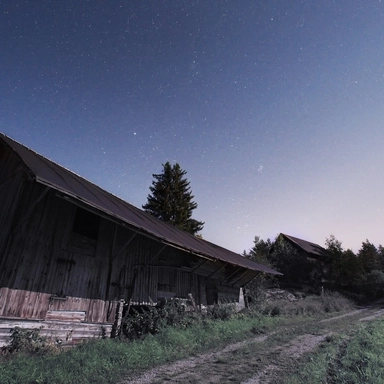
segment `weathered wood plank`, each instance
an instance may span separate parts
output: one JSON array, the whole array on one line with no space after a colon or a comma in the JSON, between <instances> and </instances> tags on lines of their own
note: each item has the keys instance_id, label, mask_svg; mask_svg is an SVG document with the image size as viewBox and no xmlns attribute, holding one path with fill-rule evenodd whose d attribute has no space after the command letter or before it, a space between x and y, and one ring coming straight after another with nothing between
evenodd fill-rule
<instances>
[{"instance_id":1,"label":"weathered wood plank","mask_svg":"<svg viewBox=\"0 0 384 384\"><path fill-rule=\"evenodd\" d=\"M64 311L81 312L85 313L85 317L80 321L85 321L91 323L113 323L114 316L116 308L116 303L102 300L73 297L61 297L39 292L34 292L22 290L18 290L2 287L0 290L0 317L8 317L29 319L44 320L48 312L50 317L54 311Z\"/></svg>"},{"instance_id":2,"label":"weathered wood plank","mask_svg":"<svg viewBox=\"0 0 384 384\"><path fill-rule=\"evenodd\" d=\"M40 334L51 339L53 343L60 341L60 345L74 345L83 340L93 338L110 337L112 325L108 324L94 324L65 321L25 321L0 318L0 347L6 345L10 340L10 332L13 328L18 327L24 329L39 329Z\"/></svg>"},{"instance_id":3,"label":"weathered wood plank","mask_svg":"<svg viewBox=\"0 0 384 384\"><path fill-rule=\"evenodd\" d=\"M48 310L46 316L46 320L68 321L75 322L81 322L85 321L86 313L85 311L64 311Z\"/></svg>"}]
</instances>

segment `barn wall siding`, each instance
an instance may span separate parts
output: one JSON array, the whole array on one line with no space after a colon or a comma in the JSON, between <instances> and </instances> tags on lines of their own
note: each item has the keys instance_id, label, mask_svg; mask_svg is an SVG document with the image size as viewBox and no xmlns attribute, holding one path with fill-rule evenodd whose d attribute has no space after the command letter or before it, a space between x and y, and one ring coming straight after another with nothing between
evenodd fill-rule
<instances>
[{"instance_id":1,"label":"barn wall siding","mask_svg":"<svg viewBox=\"0 0 384 384\"><path fill-rule=\"evenodd\" d=\"M55 191L51 190L39 201L45 190L45 186L28 182L23 189L22 203L18 207L15 217L15 229L6 239L7 244L4 253L8 256L1 259L2 272L0 279L1 294L0 303L0 316L23 317L34 319L44 319L49 308L59 307L65 310L75 310L79 308L87 312L87 321L102 322L107 321L106 314L111 301L106 298L106 284L108 272L108 263L115 228L115 224L105 219L101 220L100 229L100 240L97 245L94 257L84 254L69 247L69 240L77 207L70 203L56 196ZM55 302L50 299L53 295L67 297L66 301ZM10 291L4 291L7 287Z\"/></svg>"},{"instance_id":2,"label":"barn wall siding","mask_svg":"<svg viewBox=\"0 0 384 384\"><path fill-rule=\"evenodd\" d=\"M47 319L47 311L61 311L65 312L74 311L81 311L85 312L84 322L99 323L113 324L117 302L109 302L101 300L88 299L76 297L56 297L46 293L28 291L13 289L2 287L0 290L0 317L23 318L42 320Z\"/></svg>"},{"instance_id":3,"label":"barn wall siding","mask_svg":"<svg viewBox=\"0 0 384 384\"><path fill-rule=\"evenodd\" d=\"M1 286L10 288L17 292L17 307L9 306L8 314L3 311L1 315L18 316L25 316L29 318L42 319L48 310L48 299L53 295L61 297L83 297L85 301L91 300L93 307L98 308L94 301L101 298L103 303L122 299L139 303L157 302L160 290L158 279L159 269L168 281L174 296L187 297L188 293L196 294L198 290L192 286L198 282L189 274L174 268L180 268L183 258L182 252L140 235L127 228L101 217L98 237L94 255L89 255L71 247L71 239L77 207L59 196L53 189L46 193L44 185L28 182L23 191L22 202L17 209L15 229L8 240L7 252L9 256L4 262L4 273L1 279ZM99 320L106 321L104 306L99 307L100 315L96 314L97 310L90 311L87 304L80 308L87 311L87 321ZM65 309L79 309L76 301L68 299L65 303ZM168 260L169 268L159 265L160 259ZM32 300L36 300L35 311L25 309L32 307ZM31 292L23 299L23 292ZM41 295L35 297L36 293L41 291ZM60 303L59 307L63 309L64 304Z\"/></svg>"},{"instance_id":4,"label":"barn wall siding","mask_svg":"<svg viewBox=\"0 0 384 384\"><path fill-rule=\"evenodd\" d=\"M10 154L10 153L4 146L0 144L0 226L1 230L0 237L0 255L5 255L5 248L7 245L7 241L10 235L13 224L13 220L22 194L24 185L23 180L26 177L23 174L23 169L20 160ZM0 270L4 271L3 266L4 259L0 257Z\"/></svg>"}]
</instances>

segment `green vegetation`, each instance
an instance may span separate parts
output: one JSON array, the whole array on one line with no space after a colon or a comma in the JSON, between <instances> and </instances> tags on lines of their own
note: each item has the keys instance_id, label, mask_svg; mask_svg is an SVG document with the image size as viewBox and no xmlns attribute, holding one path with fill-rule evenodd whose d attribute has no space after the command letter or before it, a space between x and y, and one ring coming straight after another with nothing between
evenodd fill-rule
<instances>
[{"instance_id":1,"label":"green vegetation","mask_svg":"<svg viewBox=\"0 0 384 384\"><path fill-rule=\"evenodd\" d=\"M232 341L244 340L254 335L255 330L266 331L285 320L268 317L261 317L237 316L227 321L206 320L201 324L194 325L188 328L168 327L164 329L156 336L148 335L143 339L130 342L119 340L106 340L90 341L70 350L59 353L40 353L31 355L26 353L21 353L4 359L0 365L0 383L5 384L12 384L53 383L62 384L77 383L116 383L119 377L135 374L159 364L165 363L205 351L221 347Z\"/></svg>"},{"instance_id":2,"label":"green vegetation","mask_svg":"<svg viewBox=\"0 0 384 384\"><path fill-rule=\"evenodd\" d=\"M277 284L283 287L295 287L299 289L308 288L313 292L320 293L322 287L326 287L334 291L338 291L353 298L357 301L364 302L371 301L384 297L384 248L381 244L377 247L368 240L364 241L360 249L356 254L350 249L343 249L341 242L332 235L324 241L326 253L320 257L319 262L309 261L304 253L300 252L278 235L273 242L269 239L265 241L255 236L254 245L248 252L244 251L244 256L282 272L284 275L277 280L275 276L267 276L254 282L248 287L252 296L257 296L258 290L262 290L267 286L273 286Z\"/></svg>"},{"instance_id":3,"label":"green vegetation","mask_svg":"<svg viewBox=\"0 0 384 384\"><path fill-rule=\"evenodd\" d=\"M10 337L10 342L8 346L2 349L4 355L6 355L18 352L22 352L32 354L32 353L51 352L56 352L56 347L53 341L48 338L40 336L40 329L34 329L30 330L17 327L12 329Z\"/></svg>"},{"instance_id":4,"label":"green vegetation","mask_svg":"<svg viewBox=\"0 0 384 384\"><path fill-rule=\"evenodd\" d=\"M331 257L331 266L328 278L333 285L337 289L351 292L357 295L361 295L363 299L367 298L372 299L383 297L384 293L384 248L380 245L377 247L367 240L363 242L359 251L355 255L350 249L344 250L341 243L333 236L326 240L326 247Z\"/></svg>"},{"instance_id":5,"label":"green vegetation","mask_svg":"<svg viewBox=\"0 0 384 384\"><path fill-rule=\"evenodd\" d=\"M178 162L173 166L168 162L163 165L163 170L161 174L153 174L154 179L150 188L150 193L147 198L147 203L142 206L144 210L157 218L167 222L185 231L195 235L204 228L204 222L198 221L192 218L192 213L197 207L197 203L193 201L193 197L190 187L190 182L184 177L187 172L181 168Z\"/></svg>"},{"instance_id":6,"label":"green vegetation","mask_svg":"<svg viewBox=\"0 0 384 384\"><path fill-rule=\"evenodd\" d=\"M357 384L376 384L384 382L384 361L382 354L384 343L384 321L380 320L376 320L368 323L362 324L358 328L350 329L344 333L329 336L323 344L313 353L307 355L294 367L291 366L291 372L285 375L284 384L326 383L331 384L348 384L352 383Z\"/></svg>"},{"instance_id":7,"label":"green vegetation","mask_svg":"<svg viewBox=\"0 0 384 384\"><path fill-rule=\"evenodd\" d=\"M205 314L186 310L186 300L176 299L167 301L162 307L155 307L143 308L140 310L133 310L130 315L123 319L122 326L122 337L131 340L139 339L148 334L154 335L158 333L163 329L169 327L176 327L179 329L189 328L193 325L203 324L209 320L228 320L234 317L236 313L235 305L231 303L223 304L216 304L208 308Z\"/></svg>"},{"instance_id":8,"label":"green vegetation","mask_svg":"<svg viewBox=\"0 0 384 384\"><path fill-rule=\"evenodd\" d=\"M350 301L345 299L344 297L337 293L330 292L321 296L311 295L304 300L289 301L284 299L264 301L263 303L258 306L258 310L263 314L273 316L296 317L315 316L322 314L344 311L351 309L352 305Z\"/></svg>"},{"instance_id":9,"label":"green vegetation","mask_svg":"<svg viewBox=\"0 0 384 384\"><path fill-rule=\"evenodd\" d=\"M43 347L32 353L28 346L28 341L18 340L19 352L15 354L9 354L3 357L0 366L0 383L5 384L26 383L24 384L49 383L65 384L74 383L116 383L120 377L131 377L154 366L173 361L207 351L217 350L230 343L249 339L257 335L272 331L281 326L300 323L303 315L310 316L319 316L324 310L324 298L318 297L307 297L300 305L302 309L297 313L290 312L289 317L270 313L263 313L257 308L240 313L234 313L230 305L218 305L205 315L199 316L186 312L182 315L180 310L177 321L172 309L168 309L168 323L172 317L172 325L162 325L155 334L138 335L130 340L124 337L119 340L93 340L82 344L72 349L63 351L57 350L47 352ZM347 301L341 297L329 297L329 301L333 302L332 309L345 307ZM36 335L36 339L43 346L43 340ZM287 309L281 309L281 314L288 314ZM298 313L301 317L292 317ZM227 320L216 320L223 317ZM23 334L18 333L21 339Z\"/></svg>"}]
</instances>

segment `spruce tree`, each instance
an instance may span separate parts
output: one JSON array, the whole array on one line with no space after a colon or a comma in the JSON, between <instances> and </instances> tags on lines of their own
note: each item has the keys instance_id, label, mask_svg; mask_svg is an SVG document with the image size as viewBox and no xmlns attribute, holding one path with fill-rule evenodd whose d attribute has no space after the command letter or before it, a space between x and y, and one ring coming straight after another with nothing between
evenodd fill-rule
<instances>
[{"instance_id":1,"label":"spruce tree","mask_svg":"<svg viewBox=\"0 0 384 384\"><path fill-rule=\"evenodd\" d=\"M173 167L169 162L163 165L163 173L152 175L154 179L150 188L151 193L147 198L147 203L142 206L144 210L152 215L177 227L185 231L194 235L203 229L204 222L198 221L192 218L192 211L197 208L197 203L193 201L194 196L192 194L189 181L184 177L187 172L181 168L177 162Z\"/></svg>"}]
</instances>

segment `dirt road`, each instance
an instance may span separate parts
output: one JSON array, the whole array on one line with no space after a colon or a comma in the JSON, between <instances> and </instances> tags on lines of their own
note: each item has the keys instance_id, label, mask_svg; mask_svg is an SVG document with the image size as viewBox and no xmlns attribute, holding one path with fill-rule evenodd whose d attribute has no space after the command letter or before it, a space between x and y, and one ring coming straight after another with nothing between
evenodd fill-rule
<instances>
[{"instance_id":1,"label":"dirt road","mask_svg":"<svg viewBox=\"0 0 384 384\"><path fill-rule=\"evenodd\" d=\"M119 384L182 383L226 383L261 384L274 383L281 380L281 370L288 365L292 365L295 361L314 349L327 339L335 330L342 330L345 325L361 321L368 321L384 315L384 310L372 308L356 310L340 316L336 316L319 322L307 321L291 326L277 328L274 332L242 342L230 345L219 351L205 354L155 368L136 378L124 381Z\"/></svg>"}]
</instances>

